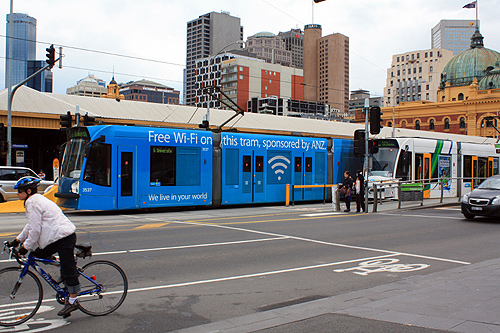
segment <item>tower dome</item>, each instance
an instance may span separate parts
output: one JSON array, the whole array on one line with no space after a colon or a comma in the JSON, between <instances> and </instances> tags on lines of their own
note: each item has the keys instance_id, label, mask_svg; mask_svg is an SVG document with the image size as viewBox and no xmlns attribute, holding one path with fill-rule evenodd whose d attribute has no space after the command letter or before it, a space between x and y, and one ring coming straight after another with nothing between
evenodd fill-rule
<instances>
[{"instance_id":1,"label":"tower dome","mask_svg":"<svg viewBox=\"0 0 500 333\"><path fill-rule=\"evenodd\" d=\"M480 80L490 71L494 68L496 62L500 61L500 53L496 51L484 48L483 37L477 29L471 38L471 47L452 58L444 68L441 75L441 88L445 87L448 81L451 87L470 85L474 79Z\"/></svg>"},{"instance_id":2,"label":"tower dome","mask_svg":"<svg viewBox=\"0 0 500 333\"><path fill-rule=\"evenodd\" d=\"M500 62L496 62L495 67L487 72L486 76L484 76L481 80L478 85L478 90L496 89L500 89Z\"/></svg>"}]
</instances>

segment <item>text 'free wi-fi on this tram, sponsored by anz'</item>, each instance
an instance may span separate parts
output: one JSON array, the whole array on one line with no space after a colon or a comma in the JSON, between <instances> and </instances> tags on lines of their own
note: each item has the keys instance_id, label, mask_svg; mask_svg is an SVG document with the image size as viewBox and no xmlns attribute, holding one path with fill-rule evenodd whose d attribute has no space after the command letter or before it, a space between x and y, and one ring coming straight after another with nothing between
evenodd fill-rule
<instances>
[{"instance_id":1,"label":"text 'free wi-fi on this tram, sponsored by anz'","mask_svg":"<svg viewBox=\"0 0 500 333\"><path fill-rule=\"evenodd\" d=\"M285 202L286 185L323 185L334 177L328 175L327 165L334 165L331 151L332 139L225 132L217 133L202 130L106 125L86 127L75 127L68 129L68 138L62 160L58 196L61 206L76 209L109 210L183 206L212 206L280 202ZM296 201L323 200L324 188L295 188L294 197Z\"/></svg>"}]
</instances>

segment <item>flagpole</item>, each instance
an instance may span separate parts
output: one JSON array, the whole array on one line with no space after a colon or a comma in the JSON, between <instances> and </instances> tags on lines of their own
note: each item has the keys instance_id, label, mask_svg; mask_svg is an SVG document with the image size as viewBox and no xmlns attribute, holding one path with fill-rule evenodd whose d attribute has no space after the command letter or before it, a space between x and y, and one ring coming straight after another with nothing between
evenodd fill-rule
<instances>
[{"instance_id":1,"label":"flagpole","mask_svg":"<svg viewBox=\"0 0 500 333\"><path fill-rule=\"evenodd\" d=\"M476 27L479 31L478 18L478 0L476 0L476 6L475 4L476 14Z\"/></svg>"}]
</instances>

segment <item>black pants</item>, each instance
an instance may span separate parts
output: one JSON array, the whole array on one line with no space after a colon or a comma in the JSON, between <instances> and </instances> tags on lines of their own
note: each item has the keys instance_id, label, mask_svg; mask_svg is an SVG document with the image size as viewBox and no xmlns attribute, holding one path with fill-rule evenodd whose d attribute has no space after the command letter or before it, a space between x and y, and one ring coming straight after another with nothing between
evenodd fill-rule
<instances>
[{"instance_id":1,"label":"black pants","mask_svg":"<svg viewBox=\"0 0 500 333\"><path fill-rule=\"evenodd\" d=\"M33 252L33 256L41 258L50 258L54 253L58 253L60 261L60 268L61 276L65 281L69 293L76 293L80 291L80 287L74 253L74 249L76 242L76 234L74 233L48 245L43 249L38 248Z\"/></svg>"},{"instance_id":2,"label":"black pants","mask_svg":"<svg viewBox=\"0 0 500 333\"><path fill-rule=\"evenodd\" d=\"M356 204L357 212L360 212L361 209L364 213L365 211L365 202L364 193L358 193L360 194L356 194Z\"/></svg>"},{"instance_id":3,"label":"black pants","mask_svg":"<svg viewBox=\"0 0 500 333\"><path fill-rule=\"evenodd\" d=\"M349 197L344 197L344 200L346 207L347 210L350 210L350 206L352 198L352 196L347 196Z\"/></svg>"}]
</instances>

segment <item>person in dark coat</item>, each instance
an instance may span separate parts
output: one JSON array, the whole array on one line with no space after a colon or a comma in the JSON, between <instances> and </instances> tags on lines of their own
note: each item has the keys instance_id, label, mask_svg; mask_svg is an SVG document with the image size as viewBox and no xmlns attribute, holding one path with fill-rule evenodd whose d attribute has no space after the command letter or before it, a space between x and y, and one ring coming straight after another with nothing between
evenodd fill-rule
<instances>
[{"instance_id":1,"label":"person in dark coat","mask_svg":"<svg viewBox=\"0 0 500 333\"><path fill-rule=\"evenodd\" d=\"M356 193L356 204L357 212L360 212L361 209L364 213L365 211L365 197L364 199L365 194L365 190L364 177L362 171L358 170L356 173L356 179L355 183Z\"/></svg>"},{"instance_id":2,"label":"person in dark coat","mask_svg":"<svg viewBox=\"0 0 500 333\"><path fill-rule=\"evenodd\" d=\"M350 211L350 205L352 198L351 190L354 184L353 180L350 176L350 175L349 171L345 171L344 174L345 179L344 180L341 188L341 192L344 193L344 201L346 205L345 213Z\"/></svg>"}]
</instances>

